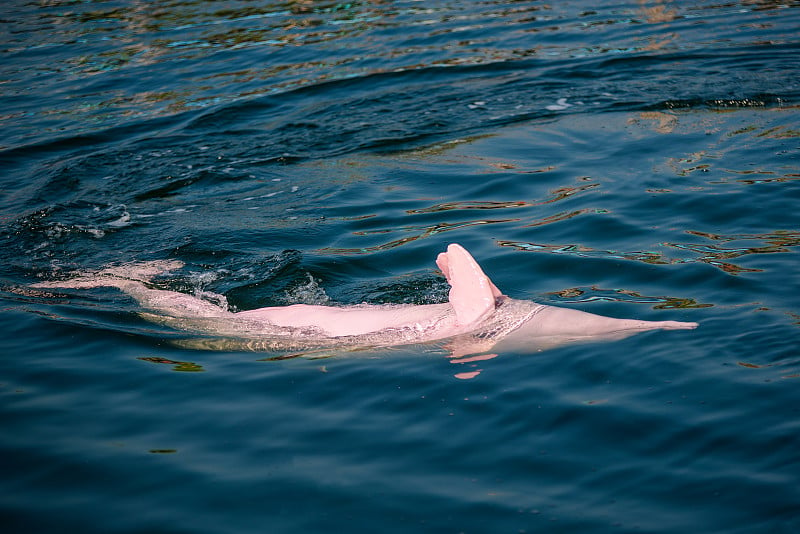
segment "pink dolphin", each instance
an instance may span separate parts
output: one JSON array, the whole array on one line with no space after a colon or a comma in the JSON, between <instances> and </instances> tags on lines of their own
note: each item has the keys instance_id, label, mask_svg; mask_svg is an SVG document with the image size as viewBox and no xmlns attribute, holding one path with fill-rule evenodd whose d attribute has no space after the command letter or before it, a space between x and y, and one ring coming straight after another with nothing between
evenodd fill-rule
<instances>
[{"instance_id":1,"label":"pink dolphin","mask_svg":"<svg viewBox=\"0 0 800 534\"><path fill-rule=\"evenodd\" d=\"M549 306L508 297L495 286L468 252L458 244L450 244L446 252L439 254L436 262L451 286L448 303L421 305L359 305L342 307L300 304L235 312L189 294L152 288L149 281L153 276L183 266L179 261L159 261L124 265L66 280L41 282L33 285L40 288L72 288L115 287L130 295L147 311L142 314L147 319L201 336L193 342L186 341L184 345L199 348L270 350L289 350L340 347L390 346L449 339L448 346L455 357L501 350L534 351L573 341L603 339L620 339L642 331L657 329L691 329L698 326L695 322L655 321L610 318L571 309Z\"/></svg>"}]
</instances>

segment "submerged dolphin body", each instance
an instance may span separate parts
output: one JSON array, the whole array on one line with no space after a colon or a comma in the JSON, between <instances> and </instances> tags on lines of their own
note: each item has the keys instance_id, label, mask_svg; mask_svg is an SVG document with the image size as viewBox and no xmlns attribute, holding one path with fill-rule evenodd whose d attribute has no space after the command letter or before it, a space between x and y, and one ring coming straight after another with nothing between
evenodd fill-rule
<instances>
[{"instance_id":1,"label":"submerged dolphin body","mask_svg":"<svg viewBox=\"0 0 800 534\"><path fill-rule=\"evenodd\" d=\"M43 288L72 288L115 287L134 298L147 311L141 314L149 320L194 334L195 338L182 341L182 345L197 348L232 350L308 350L338 347L392 346L449 339L448 347L454 357L500 350L535 351L573 341L603 339L620 339L642 331L657 329L692 329L698 323L670 321L648 321L605 317L580 311L509 298L496 287L466 250L458 244L451 244L435 261L451 286L448 303L421 305L359 305L343 307L299 304L234 312L189 294L151 288L148 280L159 274L182 267L180 261L157 261L124 265L66 280L40 282L32 286Z\"/></svg>"}]
</instances>

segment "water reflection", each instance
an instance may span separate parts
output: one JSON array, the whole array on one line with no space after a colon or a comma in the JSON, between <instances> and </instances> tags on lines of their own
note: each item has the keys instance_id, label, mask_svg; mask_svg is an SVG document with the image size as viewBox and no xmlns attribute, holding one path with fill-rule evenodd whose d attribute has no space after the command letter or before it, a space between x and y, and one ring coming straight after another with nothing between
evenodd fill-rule
<instances>
[{"instance_id":1,"label":"water reflection","mask_svg":"<svg viewBox=\"0 0 800 534\"><path fill-rule=\"evenodd\" d=\"M407 210L406 213L411 214L433 213L442 211L461 210L488 210L527 207L533 205L524 201L461 201L459 202L449 202L436 204L427 208L415 209Z\"/></svg>"},{"instance_id":2,"label":"water reflection","mask_svg":"<svg viewBox=\"0 0 800 534\"><path fill-rule=\"evenodd\" d=\"M551 196L538 201L459 201L442 203L436 204L426 208L421 208L408 210L405 212L412 215L419 214L458 210L482 210L526 208L554 203L595 188L599 186L599 183L587 183L576 187L570 186L562 186L551 191Z\"/></svg>"},{"instance_id":3,"label":"water reflection","mask_svg":"<svg viewBox=\"0 0 800 534\"><path fill-rule=\"evenodd\" d=\"M530 211L525 213L526 217L519 216L497 219L477 219L462 221L446 221L420 226L416 225L353 231L352 235L363 237L392 233L413 234L374 245L359 247L346 247L340 248L326 247L318 251L331 254L360 254L371 253L398 247L417 240L426 238L446 232L480 225L503 224L526 222L522 227L537 227L562 222L585 214L609 214L609 210L598 208L584 208L558 212L553 214L535 217L529 215L540 213L535 208L563 201L599 187L598 182L589 182L576 186L562 186L550 191L550 195L539 200L510 200L506 201L480 200L453 201L434 204L427 207L408 209L404 212L411 216L434 214L446 214L450 212L467 211L520 210L525 209ZM372 216L355 216L356 218L367 219ZM521 215L516 211L513 215Z\"/></svg>"},{"instance_id":4,"label":"water reflection","mask_svg":"<svg viewBox=\"0 0 800 534\"><path fill-rule=\"evenodd\" d=\"M698 303L695 299L683 297L657 296L647 296L635 291L622 289L603 289L593 286L589 288L574 287L548 293L555 298L556 303L582 303L599 301L622 302L654 304L653 309L691 309L712 307L713 304Z\"/></svg>"},{"instance_id":5,"label":"water reflection","mask_svg":"<svg viewBox=\"0 0 800 534\"><path fill-rule=\"evenodd\" d=\"M652 24L657 24L671 22L677 18L677 11L671 7L664 4L664 2L660 1L639 0L639 8L642 15L646 22Z\"/></svg>"},{"instance_id":6,"label":"water reflection","mask_svg":"<svg viewBox=\"0 0 800 534\"><path fill-rule=\"evenodd\" d=\"M4 88L11 94L31 94L48 98L49 115L56 115L53 131L85 126L87 118L102 123L120 117L154 117L335 80L440 67L492 65L508 69L496 76L507 78L544 66L524 61L663 53L697 47L774 46L794 43L795 28L783 3L747 2L736 11L725 4L683 6L677 3L641 0L636 6L598 6L591 10L568 3L490 1L465 4L451 1L398 3L375 1L230 1L174 0L157 3L141 1L113 3L42 0L13 7L4 18L8 29L3 50L12 56L3 69ZM772 39L762 43L760 32L743 30L769 26ZM0 121L19 119L23 111L9 109ZM600 73L585 71L575 75L594 77ZM47 61L41 61L42 50L47 49ZM541 93L533 86L527 93ZM678 108L687 101L673 101Z\"/></svg>"},{"instance_id":7,"label":"water reflection","mask_svg":"<svg viewBox=\"0 0 800 534\"><path fill-rule=\"evenodd\" d=\"M678 117L674 114L655 111L648 112L640 112L636 118L632 118L628 120L628 124L637 124L641 122L644 122L651 126L656 133L667 134L672 133L675 129L678 123Z\"/></svg>"},{"instance_id":8,"label":"water reflection","mask_svg":"<svg viewBox=\"0 0 800 534\"><path fill-rule=\"evenodd\" d=\"M182 372L202 372L206 370L200 365L192 362L182 361L177 361L161 357L139 357L138 360L159 364L171 365L173 371Z\"/></svg>"},{"instance_id":9,"label":"water reflection","mask_svg":"<svg viewBox=\"0 0 800 534\"><path fill-rule=\"evenodd\" d=\"M319 249L318 252L330 254L364 254L387 250L398 247L417 240L426 238L449 231L459 229L480 225L515 222L520 219L481 219L451 223L444 222L428 226L416 227L403 227L395 229L386 229L354 232L355 235L362 235L380 234L392 232L414 232L412 235L375 245L355 248L343 248L327 247Z\"/></svg>"},{"instance_id":10,"label":"water reflection","mask_svg":"<svg viewBox=\"0 0 800 534\"><path fill-rule=\"evenodd\" d=\"M526 251L571 255L581 257L603 257L641 262L650 264L663 265L686 263L704 263L715 267L729 274L754 273L764 271L759 268L749 268L732 262L729 260L755 255L792 252L794 247L800 246L800 232L783 230L762 234L734 234L730 235L714 234L697 231L689 231L685 233L706 239L726 243L734 243L740 241L761 241L766 244L759 246L737 246L725 247L713 244L665 242L660 245L673 249L695 253L695 257L682 257L674 258L663 252L649 251L629 251L599 250L577 244L562 245L500 240L497 244Z\"/></svg>"}]
</instances>

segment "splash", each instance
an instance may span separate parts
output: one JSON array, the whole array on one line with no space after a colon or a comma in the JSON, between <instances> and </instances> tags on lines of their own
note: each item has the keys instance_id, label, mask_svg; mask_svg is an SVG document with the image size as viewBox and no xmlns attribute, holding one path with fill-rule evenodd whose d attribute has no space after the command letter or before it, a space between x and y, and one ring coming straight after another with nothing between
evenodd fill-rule
<instances>
[{"instance_id":1,"label":"splash","mask_svg":"<svg viewBox=\"0 0 800 534\"><path fill-rule=\"evenodd\" d=\"M331 299L320 285L318 281L311 274L307 273L307 282L297 285L286 290L283 299L286 304L305 304L326 305L331 303Z\"/></svg>"}]
</instances>

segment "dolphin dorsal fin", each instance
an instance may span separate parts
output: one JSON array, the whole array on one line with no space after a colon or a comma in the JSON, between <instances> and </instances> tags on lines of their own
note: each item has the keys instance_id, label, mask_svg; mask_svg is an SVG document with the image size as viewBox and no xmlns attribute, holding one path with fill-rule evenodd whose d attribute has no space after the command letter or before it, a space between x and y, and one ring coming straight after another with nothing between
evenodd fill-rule
<instances>
[{"instance_id":1,"label":"dolphin dorsal fin","mask_svg":"<svg viewBox=\"0 0 800 534\"><path fill-rule=\"evenodd\" d=\"M473 326L493 312L496 306L496 299L503 295L485 274L475 260L464 248L457 244L450 244L446 252L438 255L437 264L447 279L451 287L449 294L449 300L455 312L457 323L461 326Z\"/></svg>"}]
</instances>

